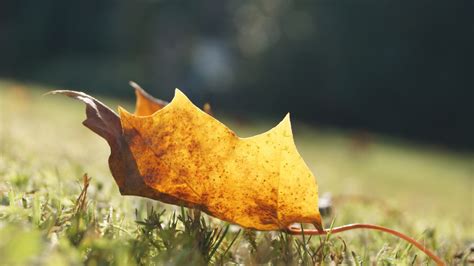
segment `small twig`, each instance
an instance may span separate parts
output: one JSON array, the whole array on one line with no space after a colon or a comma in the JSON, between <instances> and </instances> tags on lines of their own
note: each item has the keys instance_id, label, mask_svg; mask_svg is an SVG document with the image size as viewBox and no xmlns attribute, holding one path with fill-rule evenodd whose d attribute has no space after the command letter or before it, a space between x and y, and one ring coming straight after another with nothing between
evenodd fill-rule
<instances>
[{"instance_id":1,"label":"small twig","mask_svg":"<svg viewBox=\"0 0 474 266\"><path fill-rule=\"evenodd\" d=\"M336 227L329 229L320 230L316 229L311 230L307 229L304 230L304 234L309 235L325 235L338 233L355 229L369 229L381 231L388 233L403 239L410 243L422 251L428 256L435 261L437 265L446 265L442 260L431 251L414 239L400 232L381 226L369 224L356 223L358 224L352 224ZM292 227L288 227L288 233L294 235L299 235L303 232L302 228Z\"/></svg>"},{"instance_id":2,"label":"small twig","mask_svg":"<svg viewBox=\"0 0 474 266\"><path fill-rule=\"evenodd\" d=\"M74 213L85 210L86 206L87 195L88 187L89 187L91 178L89 178L87 174L86 172L83 176L83 187L80 194L76 200L74 208Z\"/></svg>"}]
</instances>

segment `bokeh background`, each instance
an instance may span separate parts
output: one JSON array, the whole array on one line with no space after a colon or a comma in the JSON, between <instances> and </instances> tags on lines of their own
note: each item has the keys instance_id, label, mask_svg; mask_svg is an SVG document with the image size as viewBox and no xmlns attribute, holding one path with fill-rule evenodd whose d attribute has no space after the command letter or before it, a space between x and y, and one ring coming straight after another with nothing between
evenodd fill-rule
<instances>
[{"instance_id":1,"label":"bokeh background","mask_svg":"<svg viewBox=\"0 0 474 266\"><path fill-rule=\"evenodd\" d=\"M90 93L126 98L134 96L127 83L133 79L157 97L170 100L175 88L180 88L197 103L211 102L215 110L241 116L283 117L286 112L291 112L294 119L325 127L347 128L359 132L375 132L457 150L470 151L474 150L473 13L473 1L420 0L300 1L274 0L244 1L197 1L121 0L88 1L34 0L2 0L0 4L0 77L49 85L60 88L79 89Z\"/></svg>"}]
</instances>

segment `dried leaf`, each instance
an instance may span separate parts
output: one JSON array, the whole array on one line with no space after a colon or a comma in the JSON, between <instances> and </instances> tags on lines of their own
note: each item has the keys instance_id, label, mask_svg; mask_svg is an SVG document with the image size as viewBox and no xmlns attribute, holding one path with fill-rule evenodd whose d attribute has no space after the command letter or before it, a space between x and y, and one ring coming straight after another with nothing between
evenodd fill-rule
<instances>
[{"instance_id":1,"label":"dried leaf","mask_svg":"<svg viewBox=\"0 0 474 266\"><path fill-rule=\"evenodd\" d=\"M155 199L167 203L199 209L215 217L249 228L261 230L275 230L286 229L291 223L313 223L318 229L322 229L318 205L317 185L314 177L299 154L293 140L289 114L275 127L267 132L250 138L241 138L223 124L191 103L181 91L177 90L173 99L169 104L151 97L134 83L137 96L137 107L134 115L119 107L120 117L104 105L92 97L80 92L66 91L53 91L84 101L87 106L87 118L84 124L107 140L111 148L109 163L111 171L123 195L134 195Z\"/></svg>"},{"instance_id":2,"label":"dried leaf","mask_svg":"<svg viewBox=\"0 0 474 266\"><path fill-rule=\"evenodd\" d=\"M135 89L136 98L136 102L135 115L142 116L150 115L157 111L161 109L168 104L167 102L157 99L150 95L145 91L137 84L133 82L128 83Z\"/></svg>"}]
</instances>

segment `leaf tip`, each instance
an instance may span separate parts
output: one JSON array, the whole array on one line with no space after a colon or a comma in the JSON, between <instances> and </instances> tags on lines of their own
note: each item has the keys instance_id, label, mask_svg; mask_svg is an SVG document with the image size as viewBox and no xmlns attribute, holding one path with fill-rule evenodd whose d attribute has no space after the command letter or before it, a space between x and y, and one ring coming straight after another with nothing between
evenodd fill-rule
<instances>
[{"instance_id":1,"label":"leaf tip","mask_svg":"<svg viewBox=\"0 0 474 266\"><path fill-rule=\"evenodd\" d=\"M189 105L189 104L194 106L194 105L190 100L180 89L176 88L175 91L174 98L173 96L172 102L173 102L177 105L181 105L185 104Z\"/></svg>"},{"instance_id":2,"label":"leaf tip","mask_svg":"<svg viewBox=\"0 0 474 266\"><path fill-rule=\"evenodd\" d=\"M143 88L135 82L133 81L129 81L129 85L135 90L135 93L138 99L141 96L147 96L147 94Z\"/></svg>"},{"instance_id":3,"label":"leaf tip","mask_svg":"<svg viewBox=\"0 0 474 266\"><path fill-rule=\"evenodd\" d=\"M117 106L119 107L117 109L120 117L125 116L131 116L132 114L126 110L126 109L121 106Z\"/></svg>"},{"instance_id":4,"label":"leaf tip","mask_svg":"<svg viewBox=\"0 0 474 266\"><path fill-rule=\"evenodd\" d=\"M175 93L174 97L184 97L188 98L186 96L180 89L176 88L175 89Z\"/></svg>"},{"instance_id":5,"label":"leaf tip","mask_svg":"<svg viewBox=\"0 0 474 266\"><path fill-rule=\"evenodd\" d=\"M52 90L54 91L49 91L45 93L42 94L42 96L44 96L53 95L58 93L58 90Z\"/></svg>"},{"instance_id":6,"label":"leaf tip","mask_svg":"<svg viewBox=\"0 0 474 266\"><path fill-rule=\"evenodd\" d=\"M137 83L133 81L129 81L129 85L133 88L136 89L142 89Z\"/></svg>"},{"instance_id":7,"label":"leaf tip","mask_svg":"<svg viewBox=\"0 0 474 266\"><path fill-rule=\"evenodd\" d=\"M290 117L290 113L287 113L280 123L274 128L276 128L280 130L283 134L285 136L292 137L292 131Z\"/></svg>"},{"instance_id":8,"label":"leaf tip","mask_svg":"<svg viewBox=\"0 0 474 266\"><path fill-rule=\"evenodd\" d=\"M142 87L133 81L129 81L129 85L134 89L137 100L137 102L140 98L145 97L147 93L145 91ZM137 104L138 106L138 101Z\"/></svg>"}]
</instances>

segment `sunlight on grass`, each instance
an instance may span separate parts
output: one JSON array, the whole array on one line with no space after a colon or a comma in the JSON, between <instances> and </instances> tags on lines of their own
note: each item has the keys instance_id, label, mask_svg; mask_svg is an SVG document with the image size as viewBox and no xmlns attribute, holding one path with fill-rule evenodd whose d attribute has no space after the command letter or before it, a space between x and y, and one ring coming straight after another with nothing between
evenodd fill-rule
<instances>
[{"instance_id":1,"label":"sunlight on grass","mask_svg":"<svg viewBox=\"0 0 474 266\"><path fill-rule=\"evenodd\" d=\"M51 89L3 81L0 86L0 239L14 239L0 245L0 257L9 259L12 263L45 262L57 265L84 262L84 256L91 260L119 264L125 261L139 263L134 253L145 244L133 241L137 234L145 239L143 225L152 215L151 206L168 211L157 219L172 221L174 207L134 197L121 197L108 169L109 146L80 123L85 117L83 105L63 97L41 95ZM316 175L321 195L331 192L333 213L325 218L326 226L336 217L336 225L358 222L381 224L403 231L416 238L421 238L447 260L453 262L456 256L466 261L469 243L474 239L473 219L474 155L457 153L440 147L425 146L367 133L351 132L317 128L294 122L295 141L304 159ZM241 237L236 237L238 229L232 226L216 256L223 253L234 238L235 243L222 260L244 263L266 257L302 263L308 254L316 254L320 239L315 238L306 243L301 238L281 235L277 233L257 233L246 230ZM389 236L370 232L359 231L346 233L325 248L327 253L346 260L353 260L354 256L364 261L410 263L414 258L421 262L427 259L402 242ZM276 125L278 121L254 120L245 123L223 118L241 137L263 132ZM88 208L74 221L72 212L75 202L82 188L82 176L86 172L92 177L88 199ZM146 258L164 258L166 237L160 235L158 247L153 247L153 238L147 240ZM204 234L211 232L210 226L224 228L225 224L213 219L206 218ZM131 103L97 97L111 106L121 105L129 107ZM218 262L216 257L201 254L206 261ZM180 238L180 232L168 237ZM347 245L347 250L343 253L342 244ZM164 229L160 234L172 234ZM184 228L183 221L177 223ZM187 253L180 253L184 259ZM290 257L299 252L300 256Z\"/></svg>"}]
</instances>

